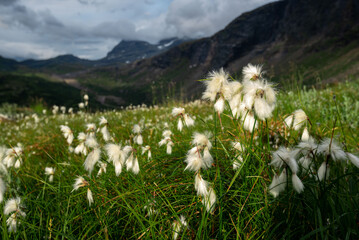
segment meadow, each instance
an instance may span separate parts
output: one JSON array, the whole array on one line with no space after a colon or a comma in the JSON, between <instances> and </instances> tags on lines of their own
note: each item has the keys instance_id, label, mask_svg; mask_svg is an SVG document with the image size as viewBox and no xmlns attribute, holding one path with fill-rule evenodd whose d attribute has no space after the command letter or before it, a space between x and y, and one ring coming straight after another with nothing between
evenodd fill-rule
<instances>
[{"instance_id":1,"label":"meadow","mask_svg":"<svg viewBox=\"0 0 359 240\"><path fill-rule=\"evenodd\" d=\"M320 89L299 87L284 91L281 86L274 86L265 80L261 67L249 65L243 69L243 77L235 81L223 70L209 73L208 79L202 80L206 88L202 99L191 102L172 101L158 106L130 106L122 110L92 112L86 94L79 109L70 109L56 106L29 114L16 114L1 122L0 143L0 195L1 239L359 239L359 206L359 131L359 80L352 80Z\"/></svg>"}]
</instances>

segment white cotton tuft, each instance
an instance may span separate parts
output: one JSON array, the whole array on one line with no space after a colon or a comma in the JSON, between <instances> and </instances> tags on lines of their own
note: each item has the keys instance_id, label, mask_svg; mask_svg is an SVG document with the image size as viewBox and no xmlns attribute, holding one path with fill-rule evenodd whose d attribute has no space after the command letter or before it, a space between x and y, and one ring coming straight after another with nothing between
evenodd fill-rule
<instances>
[{"instance_id":1,"label":"white cotton tuft","mask_svg":"<svg viewBox=\"0 0 359 240\"><path fill-rule=\"evenodd\" d=\"M287 119L286 117L284 121L287 126L287 127L291 127L293 122L293 115L288 116Z\"/></svg>"},{"instance_id":2,"label":"white cotton tuft","mask_svg":"<svg viewBox=\"0 0 359 240\"><path fill-rule=\"evenodd\" d=\"M136 157L133 161L132 169L131 169L133 173L137 175L138 174L140 170L139 165L138 158Z\"/></svg>"},{"instance_id":3,"label":"white cotton tuft","mask_svg":"<svg viewBox=\"0 0 359 240\"><path fill-rule=\"evenodd\" d=\"M275 175L273 178L272 182L269 187L269 190L270 192L275 198L285 189L287 182L286 170L284 169L280 175L280 176Z\"/></svg>"},{"instance_id":4,"label":"white cotton tuft","mask_svg":"<svg viewBox=\"0 0 359 240\"><path fill-rule=\"evenodd\" d=\"M187 127L192 126L194 125L194 121L191 117L186 114L185 113L184 118L186 126L189 126Z\"/></svg>"},{"instance_id":5,"label":"white cotton tuft","mask_svg":"<svg viewBox=\"0 0 359 240\"><path fill-rule=\"evenodd\" d=\"M347 155L352 164L359 168L359 158L353 154L349 153L347 153Z\"/></svg>"},{"instance_id":6,"label":"white cotton tuft","mask_svg":"<svg viewBox=\"0 0 359 240\"><path fill-rule=\"evenodd\" d=\"M257 128L257 124L255 119L253 115L249 112L247 113L249 114L246 114L242 115L243 127L246 130L250 132L251 132L255 129Z\"/></svg>"},{"instance_id":7,"label":"white cotton tuft","mask_svg":"<svg viewBox=\"0 0 359 240\"><path fill-rule=\"evenodd\" d=\"M49 182L52 182L53 181L53 177L55 172L55 168L50 167L46 167L45 170L45 175L48 175L49 177Z\"/></svg>"},{"instance_id":8,"label":"white cotton tuft","mask_svg":"<svg viewBox=\"0 0 359 240\"><path fill-rule=\"evenodd\" d=\"M178 120L177 129L180 131L182 131L183 127L182 119L180 117Z\"/></svg>"},{"instance_id":9,"label":"white cotton tuft","mask_svg":"<svg viewBox=\"0 0 359 240\"><path fill-rule=\"evenodd\" d=\"M5 183L1 177L0 178L0 203L3 201L5 192L6 191L6 187Z\"/></svg>"},{"instance_id":10,"label":"white cotton tuft","mask_svg":"<svg viewBox=\"0 0 359 240\"><path fill-rule=\"evenodd\" d=\"M111 138L111 137L106 125L105 126L101 128L101 131L103 138L106 142L110 140Z\"/></svg>"},{"instance_id":11,"label":"white cotton tuft","mask_svg":"<svg viewBox=\"0 0 359 240\"><path fill-rule=\"evenodd\" d=\"M334 139L326 138L319 144L318 148L318 152L321 153L326 156L330 155L331 157L334 161L345 160L347 159L347 156L340 146L338 145Z\"/></svg>"},{"instance_id":12,"label":"white cotton tuft","mask_svg":"<svg viewBox=\"0 0 359 240\"><path fill-rule=\"evenodd\" d=\"M203 179L199 173L195 175L195 181L194 186L195 184L195 190L197 191L197 195L200 196L207 196L208 194L208 182Z\"/></svg>"},{"instance_id":13,"label":"white cotton tuft","mask_svg":"<svg viewBox=\"0 0 359 240\"><path fill-rule=\"evenodd\" d=\"M305 112L301 109L298 109L300 110L296 110L293 114L294 114L294 119L293 126L295 130L299 130L301 127L305 122L308 118Z\"/></svg>"},{"instance_id":14,"label":"white cotton tuft","mask_svg":"<svg viewBox=\"0 0 359 240\"><path fill-rule=\"evenodd\" d=\"M92 191L91 191L89 187L87 190L87 197L89 202L89 206L92 206L90 205L94 202L93 197Z\"/></svg>"},{"instance_id":15,"label":"white cotton tuft","mask_svg":"<svg viewBox=\"0 0 359 240\"><path fill-rule=\"evenodd\" d=\"M141 127L137 124L136 123L133 127L132 131L134 132L132 133L139 134L141 131Z\"/></svg>"},{"instance_id":16,"label":"white cotton tuft","mask_svg":"<svg viewBox=\"0 0 359 240\"><path fill-rule=\"evenodd\" d=\"M204 169L209 168L210 168L213 162L213 158L210 153L207 147L206 147L203 152L203 159L204 165Z\"/></svg>"},{"instance_id":17,"label":"white cotton tuft","mask_svg":"<svg viewBox=\"0 0 359 240\"><path fill-rule=\"evenodd\" d=\"M15 168L20 168L21 164L21 160L19 159L17 159L14 165Z\"/></svg>"},{"instance_id":18,"label":"white cotton tuft","mask_svg":"<svg viewBox=\"0 0 359 240\"><path fill-rule=\"evenodd\" d=\"M269 105L267 103L264 98L256 98L254 102L254 109L256 114L260 120L264 120L271 117L272 115L272 107Z\"/></svg>"},{"instance_id":19,"label":"white cotton tuft","mask_svg":"<svg viewBox=\"0 0 359 240\"><path fill-rule=\"evenodd\" d=\"M279 194L278 187L278 177L276 174L273 178L273 179L270 185L269 186L269 191L273 196L274 197L276 198Z\"/></svg>"},{"instance_id":20,"label":"white cotton tuft","mask_svg":"<svg viewBox=\"0 0 359 240\"><path fill-rule=\"evenodd\" d=\"M254 81L261 77L262 73L262 66L260 65L252 65L250 62L248 65L244 67L242 71L243 77L243 81L246 82L250 81L250 80Z\"/></svg>"},{"instance_id":21,"label":"white cotton tuft","mask_svg":"<svg viewBox=\"0 0 359 240\"><path fill-rule=\"evenodd\" d=\"M287 159L284 159L289 167L291 169L292 173L296 174L297 173L299 168L298 169L298 165L295 159L291 157Z\"/></svg>"},{"instance_id":22,"label":"white cotton tuft","mask_svg":"<svg viewBox=\"0 0 359 240\"><path fill-rule=\"evenodd\" d=\"M115 172L116 176L119 176L121 174L122 170L122 165L120 161L115 161L114 164L115 168Z\"/></svg>"},{"instance_id":23,"label":"white cotton tuft","mask_svg":"<svg viewBox=\"0 0 359 240\"><path fill-rule=\"evenodd\" d=\"M225 102L223 98L221 96L216 102L214 105L215 110L220 114L223 113L224 109Z\"/></svg>"},{"instance_id":24,"label":"white cotton tuft","mask_svg":"<svg viewBox=\"0 0 359 240\"><path fill-rule=\"evenodd\" d=\"M208 190L208 194L207 195L203 197L202 202L203 204L206 208L207 212L212 212L214 210L214 206L216 201L216 195L214 190L211 186Z\"/></svg>"},{"instance_id":25,"label":"white cotton tuft","mask_svg":"<svg viewBox=\"0 0 359 240\"><path fill-rule=\"evenodd\" d=\"M79 176L75 179L75 182L73 186L73 190L72 191L78 190L81 187L88 185L88 183L83 177Z\"/></svg>"},{"instance_id":26,"label":"white cotton tuft","mask_svg":"<svg viewBox=\"0 0 359 240\"><path fill-rule=\"evenodd\" d=\"M189 169L188 170L196 172L197 171L204 165L202 158L196 154L188 154L186 160L184 161L188 164L187 165L185 169L185 170Z\"/></svg>"},{"instance_id":27,"label":"white cotton tuft","mask_svg":"<svg viewBox=\"0 0 359 240\"><path fill-rule=\"evenodd\" d=\"M307 127L305 127L302 134L301 140L306 142L309 141L310 137Z\"/></svg>"},{"instance_id":28,"label":"white cotton tuft","mask_svg":"<svg viewBox=\"0 0 359 240\"><path fill-rule=\"evenodd\" d=\"M292 174L292 181L293 187L296 192L300 193L304 190L304 186L300 179L299 178L296 174Z\"/></svg>"},{"instance_id":29,"label":"white cotton tuft","mask_svg":"<svg viewBox=\"0 0 359 240\"><path fill-rule=\"evenodd\" d=\"M143 139L142 135L137 135L136 142L138 145L142 145L143 143Z\"/></svg>"},{"instance_id":30,"label":"white cotton tuft","mask_svg":"<svg viewBox=\"0 0 359 240\"><path fill-rule=\"evenodd\" d=\"M121 159L122 153L121 146L116 144L111 144L113 143L105 145L105 149L109 158L109 162L110 161L114 163L124 159ZM123 162L122 163L123 165Z\"/></svg>"},{"instance_id":31,"label":"white cotton tuft","mask_svg":"<svg viewBox=\"0 0 359 240\"><path fill-rule=\"evenodd\" d=\"M172 116L175 117L179 115L183 115L185 113L185 109L181 107L174 107L172 110Z\"/></svg>"},{"instance_id":32,"label":"white cotton tuft","mask_svg":"<svg viewBox=\"0 0 359 240\"><path fill-rule=\"evenodd\" d=\"M318 177L319 181L322 181L326 175L326 179L328 179L329 175L329 165L328 167L326 162L323 162L318 170Z\"/></svg>"},{"instance_id":33,"label":"white cotton tuft","mask_svg":"<svg viewBox=\"0 0 359 240\"><path fill-rule=\"evenodd\" d=\"M169 155L173 154L172 153L172 149L173 143L172 142L168 142L166 146L166 153Z\"/></svg>"},{"instance_id":34,"label":"white cotton tuft","mask_svg":"<svg viewBox=\"0 0 359 240\"><path fill-rule=\"evenodd\" d=\"M235 161L234 159L233 166L234 171L235 170L239 168L241 167L239 166L241 166L243 162L243 158L240 156L239 155Z\"/></svg>"},{"instance_id":35,"label":"white cotton tuft","mask_svg":"<svg viewBox=\"0 0 359 240\"><path fill-rule=\"evenodd\" d=\"M94 150L90 152L86 159L84 163L84 167L89 173L90 175L93 170L95 165L98 161L99 161L101 153L100 149L99 148L95 148Z\"/></svg>"},{"instance_id":36,"label":"white cotton tuft","mask_svg":"<svg viewBox=\"0 0 359 240\"><path fill-rule=\"evenodd\" d=\"M108 123L107 119L103 116L100 117L100 121L99 125L104 125L108 124Z\"/></svg>"},{"instance_id":37,"label":"white cotton tuft","mask_svg":"<svg viewBox=\"0 0 359 240\"><path fill-rule=\"evenodd\" d=\"M301 157L298 162L299 162L302 167L307 170L309 170L309 168L312 162L312 159L310 157L306 156L302 157Z\"/></svg>"},{"instance_id":38,"label":"white cotton tuft","mask_svg":"<svg viewBox=\"0 0 359 240\"><path fill-rule=\"evenodd\" d=\"M95 137L91 135L92 136L87 137L85 141L85 145L91 148L98 148L99 145Z\"/></svg>"}]
</instances>

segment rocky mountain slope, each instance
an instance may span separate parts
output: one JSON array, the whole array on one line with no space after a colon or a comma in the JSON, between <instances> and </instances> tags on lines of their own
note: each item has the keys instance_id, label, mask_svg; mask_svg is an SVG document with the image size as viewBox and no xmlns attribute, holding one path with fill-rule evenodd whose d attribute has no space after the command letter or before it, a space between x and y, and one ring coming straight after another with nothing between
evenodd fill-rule
<instances>
[{"instance_id":1,"label":"rocky mountain slope","mask_svg":"<svg viewBox=\"0 0 359 240\"><path fill-rule=\"evenodd\" d=\"M123 40L110 51L105 58L98 61L101 63L130 63L135 61L145 59L157 55L170 49L186 41L185 39L172 38L168 39L165 39L156 44L152 44L144 41L129 41Z\"/></svg>"},{"instance_id":2,"label":"rocky mountain slope","mask_svg":"<svg viewBox=\"0 0 359 240\"><path fill-rule=\"evenodd\" d=\"M130 89L144 92L149 100L168 93L177 92L173 95L189 98L199 96L202 84L195 80L204 78L209 71L223 67L235 75L240 74L241 68L249 62L264 64L270 78L274 81L280 81L285 84L290 80L292 75L300 70L300 79L306 84L313 84L316 79L323 81L335 81L342 80L351 76L358 76L359 72L359 2L354 0L319 0L315 1L303 0L287 0L274 2L242 15L233 21L224 29L211 37L184 43L158 56L141 61L137 61L122 68L103 68L99 76L99 68L91 72L81 78L91 78L93 82L105 75L119 88L112 88L120 94L121 89Z\"/></svg>"}]
</instances>

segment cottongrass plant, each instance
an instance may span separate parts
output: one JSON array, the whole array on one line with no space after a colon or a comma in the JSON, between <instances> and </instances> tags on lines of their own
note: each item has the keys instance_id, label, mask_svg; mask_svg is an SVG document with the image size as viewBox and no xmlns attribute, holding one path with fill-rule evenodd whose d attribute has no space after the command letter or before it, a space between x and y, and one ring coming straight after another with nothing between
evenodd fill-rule
<instances>
[{"instance_id":1,"label":"cottongrass plant","mask_svg":"<svg viewBox=\"0 0 359 240\"><path fill-rule=\"evenodd\" d=\"M194 133L192 143L194 147L188 151L185 162L187 163L185 170L187 170L195 172L195 179L194 184L196 192L197 190L197 195L202 197L202 202L208 212L212 212L214 205L216 201L216 196L215 192L213 188L207 181L203 179L200 173L200 169L206 170L211 167L213 162L213 158L211 155L209 150L213 147L209 139L209 134Z\"/></svg>"},{"instance_id":2,"label":"cottongrass plant","mask_svg":"<svg viewBox=\"0 0 359 240\"><path fill-rule=\"evenodd\" d=\"M12 198L6 201L4 208L4 215L9 215L8 220L7 218L6 223L8 227L8 231L11 232L16 232L17 229L20 224L22 219L26 218L26 214L23 210L24 208L24 204L23 206L20 196L16 198Z\"/></svg>"},{"instance_id":3,"label":"cottongrass plant","mask_svg":"<svg viewBox=\"0 0 359 240\"><path fill-rule=\"evenodd\" d=\"M46 167L45 170L45 175L49 176L49 182L53 182L53 178L55 173L55 168L51 167Z\"/></svg>"},{"instance_id":4,"label":"cottongrass plant","mask_svg":"<svg viewBox=\"0 0 359 240\"><path fill-rule=\"evenodd\" d=\"M183 127L183 123L188 127L192 126L194 125L194 121L189 115L185 113L185 109L180 107L176 107L172 109L172 116L174 117L178 117L177 129L180 131L182 131Z\"/></svg>"},{"instance_id":5,"label":"cottongrass plant","mask_svg":"<svg viewBox=\"0 0 359 240\"><path fill-rule=\"evenodd\" d=\"M333 127L321 120L316 112L324 109L311 109L311 104L302 104L295 99L307 100L294 94L276 93L273 86L266 79L262 66L248 65L242 71L242 79L234 80L223 70L210 72L206 85L205 99L210 101L196 101L185 105L171 104L160 106L132 105L121 111L87 112L68 114L46 115L22 117L19 121L2 123L1 139L6 145L0 149L0 195L5 207L8 201L19 196L26 196L26 210L21 200L18 208L3 215L3 226L0 239L17 238L37 239L41 236L46 238L141 239L288 239L357 239L359 235L357 229L358 182L357 178L359 161L357 156L356 131L349 131L352 124L346 124L345 120L354 118L335 116ZM64 137L60 126L71 127L74 137L72 143L63 144ZM322 104L328 104L329 94L321 96L310 96ZM27 142L18 153L13 152L18 142ZM195 121L195 125L187 127L185 114ZM18 155L23 159L19 168L15 168ZM182 124L182 131L178 131L178 119ZM120 231L112 226L122 226ZM52 185L50 178L57 183Z\"/></svg>"}]
</instances>

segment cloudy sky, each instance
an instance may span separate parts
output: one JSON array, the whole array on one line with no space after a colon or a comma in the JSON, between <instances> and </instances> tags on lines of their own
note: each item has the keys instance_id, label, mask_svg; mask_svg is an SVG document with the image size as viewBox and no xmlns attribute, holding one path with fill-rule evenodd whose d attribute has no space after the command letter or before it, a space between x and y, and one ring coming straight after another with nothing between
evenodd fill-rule
<instances>
[{"instance_id":1,"label":"cloudy sky","mask_svg":"<svg viewBox=\"0 0 359 240\"><path fill-rule=\"evenodd\" d=\"M70 53L82 58L97 59L104 57L111 49L123 39L128 40L143 40L153 43L169 37L185 37L196 38L210 36L223 28L230 22L242 13L274 0L0 0L0 56L18 59L44 59Z\"/></svg>"}]
</instances>

